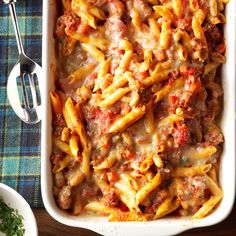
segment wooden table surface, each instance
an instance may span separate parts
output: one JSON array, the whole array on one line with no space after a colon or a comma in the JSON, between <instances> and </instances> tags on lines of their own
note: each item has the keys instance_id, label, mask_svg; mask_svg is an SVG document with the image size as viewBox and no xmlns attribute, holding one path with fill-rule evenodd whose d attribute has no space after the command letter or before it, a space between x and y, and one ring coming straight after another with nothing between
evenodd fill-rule
<instances>
[{"instance_id":1,"label":"wooden table surface","mask_svg":"<svg viewBox=\"0 0 236 236\"><path fill-rule=\"evenodd\" d=\"M39 231L39 236L96 236L100 235L91 231L83 229L76 228L65 226L61 224L56 221L47 213L45 209L33 209L37 222ZM236 204L234 204L234 206L233 210L229 216L222 222L216 225L208 227L195 229L187 231L179 235L180 236L232 236L236 235Z\"/></svg>"}]
</instances>

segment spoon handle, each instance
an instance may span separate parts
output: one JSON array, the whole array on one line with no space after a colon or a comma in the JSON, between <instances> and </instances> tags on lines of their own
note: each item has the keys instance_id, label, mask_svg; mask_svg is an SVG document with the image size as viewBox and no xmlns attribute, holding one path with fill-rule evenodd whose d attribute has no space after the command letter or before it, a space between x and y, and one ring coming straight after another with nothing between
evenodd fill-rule
<instances>
[{"instance_id":1,"label":"spoon handle","mask_svg":"<svg viewBox=\"0 0 236 236\"><path fill-rule=\"evenodd\" d=\"M23 54L24 54L24 49L23 47L21 38L18 24L16 12L15 5L16 0L4 0L5 3L8 4L12 20L16 36L16 38L18 49L20 55Z\"/></svg>"}]
</instances>

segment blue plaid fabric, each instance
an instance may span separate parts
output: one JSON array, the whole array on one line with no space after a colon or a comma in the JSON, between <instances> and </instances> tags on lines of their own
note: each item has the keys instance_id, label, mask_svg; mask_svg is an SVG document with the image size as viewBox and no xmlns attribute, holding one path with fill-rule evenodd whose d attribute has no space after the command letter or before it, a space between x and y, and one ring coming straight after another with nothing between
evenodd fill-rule
<instances>
[{"instance_id":1,"label":"blue plaid fabric","mask_svg":"<svg viewBox=\"0 0 236 236\"><path fill-rule=\"evenodd\" d=\"M40 123L36 125L28 125L24 123L16 116L11 107L7 98L6 88L7 82L7 77L16 62L18 58L18 51L13 27L9 13L8 6L3 4L0 0L0 182L8 185L17 190L28 202L33 207L43 207L41 196L40 187ZM19 26L25 51L27 55L41 65L42 29L42 0L18 0L16 4L16 9L18 17Z\"/></svg>"}]
</instances>

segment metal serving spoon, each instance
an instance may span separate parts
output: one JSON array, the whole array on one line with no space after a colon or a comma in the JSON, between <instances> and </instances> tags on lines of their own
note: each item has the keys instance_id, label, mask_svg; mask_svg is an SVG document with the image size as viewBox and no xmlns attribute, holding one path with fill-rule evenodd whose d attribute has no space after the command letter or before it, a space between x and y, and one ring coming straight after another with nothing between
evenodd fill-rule
<instances>
[{"instance_id":1,"label":"metal serving spoon","mask_svg":"<svg viewBox=\"0 0 236 236\"><path fill-rule=\"evenodd\" d=\"M42 78L42 68L36 63L25 55L22 43L16 14L15 5L16 0L3 0L9 7L10 12L14 27L19 54L19 58L17 62L10 73L8 78L7 89L7 94L10 104L14 111L21 120L26 123L31 124L35 124L40 121L41 111L40 83L38 79Z\"/></svg>"}]
</instances>

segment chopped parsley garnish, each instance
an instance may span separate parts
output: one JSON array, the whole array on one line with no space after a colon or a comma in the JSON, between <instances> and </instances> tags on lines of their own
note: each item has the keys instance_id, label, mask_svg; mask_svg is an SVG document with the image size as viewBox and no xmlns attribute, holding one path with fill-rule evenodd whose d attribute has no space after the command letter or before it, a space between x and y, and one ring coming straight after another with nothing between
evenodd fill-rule
<instances>
[{"instance_id":1,"label":"chopped parsley garnish","mask_svg":"<svg viewBox=\"0 0 236 236\"><path fill-rule=\"evenodd\" d=\"M22 221L23 219L24 218L20 215L19 214L17 210L12 208L6 204L0 196L0 231L6 234L6 236L23 236L25 231L24 226Z\"/></svg>"}]
</instances>

